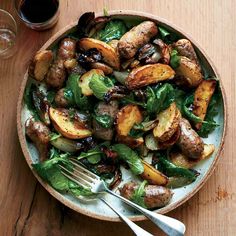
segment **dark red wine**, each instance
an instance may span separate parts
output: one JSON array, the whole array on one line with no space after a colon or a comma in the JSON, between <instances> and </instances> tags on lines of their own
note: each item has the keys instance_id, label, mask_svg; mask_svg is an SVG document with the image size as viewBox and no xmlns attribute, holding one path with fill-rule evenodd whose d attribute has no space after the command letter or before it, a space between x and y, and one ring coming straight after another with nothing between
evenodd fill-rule
<instances>
[{"instance_id":1,"label":"dark red wine","mask_svg":"<svg viewBox=\"0 0 236 236\"><path fill-rule=\"evenodd\" d=\"M58 4L58 0L22 0L22 1L19 7L19 12L21 16L23 19L32 23L41 23L46 21L53 17L56 12L57 12L59 3Z\"/></svg>"}]
</instances>

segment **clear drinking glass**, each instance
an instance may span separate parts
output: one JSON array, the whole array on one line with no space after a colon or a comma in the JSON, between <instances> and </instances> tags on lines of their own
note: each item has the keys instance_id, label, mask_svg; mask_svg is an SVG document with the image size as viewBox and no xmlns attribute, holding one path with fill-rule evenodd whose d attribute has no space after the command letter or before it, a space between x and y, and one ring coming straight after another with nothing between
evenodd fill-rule
<instances>
[{"instance_id":1,"label":"clear drinking glass","mask_svg":"<svg viewBox=\"0 0 236 236\"><path fill-rule=\"evenodd\" d=\"M48 29L52 27L57 23L59 15L59 0L15 0L15 7L18 15L23 23L27 26L34 30L41 31Z\"/></svg>"},{"instance_id":2,"label":"clear drinking glass","mask_svg":"<svg viewBox=\"0 0 236 236\"><path fill-rule=\"evenodd\" d=\"M13 55L16 50L16 41L17 29L17 25L14 19L11 14L10 15L7 11L0 9L0 59L4 59L8 58Z\"/></svg>"}]
</instances>

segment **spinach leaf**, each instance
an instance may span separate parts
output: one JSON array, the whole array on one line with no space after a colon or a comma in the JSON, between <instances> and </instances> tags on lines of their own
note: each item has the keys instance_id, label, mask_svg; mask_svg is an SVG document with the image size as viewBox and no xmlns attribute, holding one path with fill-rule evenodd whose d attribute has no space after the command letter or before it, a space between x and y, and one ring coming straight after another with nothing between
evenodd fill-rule
<instances>
[{"instance_id":1,"label":"spinach leaf","mask_svg":"<svg viewBox=\"0 0 236 236\"><path fill-rule=\"evenodd\" d=\"M158 102L155 94L153 89L151 87L147 87L146 91L147 97L147 111L148 113L154 115L152 114L156 114L158 107L157 109L158 105Z\"/></svg>"},{"instance_id":2,"label":"spinach leaf","mask_svg":"<svg viewBox=\"0 0 236 236\"><path fill-rule=\"evenodd\" d=\"M194 172L190 170L185 168L179 167L175 165L168 160L163 157L159 157L158 160L159 160L158 165L163 172L169 177L175 176L176 177L184 177L188 179L193 182L194 181L196 180L197 176L196 177L196 172Z\"/></svg>"},{"instance_id":3,"label":"spinach leaf","mask_svg":"<svg viewBox=\"0 0 236 236\"><path fill-rule=\"evenodd\" d=\"M86 159L90 162L88 163L95 164L96 164L101 160L102 156L103 153L100 151L98 147L97 147L93 149L90 149L88 152L84 153L86 152L81 152L81 153L77 159L80 160L86 158L88 158Z\"/></svg>"},{"instance_id":4,"label":"spinach leaf","mask_svg":"<svg viewBox=\"0 0 236 236\"><path fill-rule=\"evenodd\" d=\"M75 104L82 110L87 110L89 105L89 102L87 97L82 94L81 89L78 84L78 83L80 76L80 75L73 73L68 77L68 78L66 86L67 92L67 93L71 94L72 93L73 95L73 99ZM70 92L68 91L69 89L70 91Z\"/></svg>"},{"instance_id":5,"label":"spinach leaf","mask_svg":"<svg viewBox=\"0 0 236 236\"><path fill-rule=\"evenodd\" d=\"M175 96L174 89L171 84L166 83L162 85L157 87L156 89L152 89L151 87L147 87L147 109L148 113L152 116L154 116L163 110L164 110L169 107L171 103L175 100Z\"/></svg>"},{"instance_id":6,"label":"spinach leaf","mask_svg":"<svg viewBox=\"0 0 236 236\"><path fill-rule=\"evenodd\" d=\"M67 87L64 89L64 97L68 102L69 104L73 106L75 104L74 99L73 93L71 89Z\"/></svg>"},{"instance_id":7,"label":"spinach leaf","mask_svg":"<svg viewBox=\"0 0 236 236\"><path fill-rule=\"evenodd\" d=\"M129 136L135 138L139 138L143 136L144 135L144 131L132 128L129 133Z\"/></svg>"},{"instance_id":8,"label":"spinach leaf","mask_svg":"<svg viewBox=\"0 0 236 236\"><path fill-rule=\"evenodd\" d=\"M69 160L55 152L54 153L52 159L47 160L41 163L32 164L33 167L42 178L45 181L49 183L52 187L58 191L63 192L69 192L77 196L82 195L87 196L92 194L93 193L89 190L91 189L86 189L78 185L70 180L62 174L59 165L60 164L66 167L67 169L72 170L73 168L74 167L70 164Z\"/></svg>"},{"instance_id":9,"label":"spinach leaf","mask_svg":"<svg viewBox=\"0 0 236 236\"><path fill-rule=\"evenodd\" d=\"M48 91L47 96L47 101L51 104L53 104L55 98L56 92L51 90L52 91Z\"/></svg>"},{"instance_id":10,"label":"spinach leaf","mask_svg":"<svg viewBox=\"0 0 236 236\"><path fill-rule=\"evenodd\" d=\"M24 101L27 107L32 113L33 116L36 121L40 121L41 120L39 114L37 112L33 102L33 96L32 98L33 91L35 91L37 87L36 86L36 85L31 82L30 82L26 88L25 90L24 97Z\"/></svg>"},{"instance_id":11,"label":"spinach leaf","mask_svg":"<svg viewBox=\"0 0 236 236\"><path fill-rule=\"evenodd\" d=\"M114 39L118 39L118 40L125 34L127 30L126 26L122 20L111 20L106 24L105 28L98 32L95 36L95 38L96 38L107 43L108 42Z\"/></svg>"},{"instance_id":12,"label":"spinach leaf","mask_svg":"<svg viewBox=\"0 0 236 236\"><path fill-rule=\"evenodd\" d=\"M186 96L186 93L184 91L177 88L175 88L174 92L175 98L175 102L179 110L182 112L182 105Z\"/></svg>"},{"instance_id":13,"label":"spinach leaf","mask_svg":"<svg viewBox=\"0 0 236 236\"><path fill-rule=\"evenodd\" d=\"M210 133L218 126L220 126L214 121L214 117L218 114L217 108L218 98L218 94L214 94L212 97L208 107L205 119L206 123L203 123L201 128L198 132L198 134L202 137L207 138Z\"/></svg>"},{"instance_id":14,"label":"spinach leaf","mask_svg":"<svg viewBox=\"0 0 236 236\"><path fill-rule=\"evenodd\" d=\"M105 95L114 85L112 82L108 77L104 77L98 74L94 74L91 79L89 85L90 88L92 89L93 93L98 99L103 100Z\"/></svg>"},{"instance_id":15,"label":"spinach leaf","mask_svg":"<svg viewBox=\"0 0 236 236\"><path fill-rule=\"evenodd\" d=\"M175 69L179 67L180 63L180 56L178 54L177 50L173 49L175 50L172 50L171 54L170 63L171 67Z\"/></svg>"},{"instance_id":16,"label":"spinach leaf","mask_svg":"<svg viewBox=\"0 0 236 236\"><path fill-rule=\"evenodd\" d=\"M132 201L141 206L144 208L148 208L147 207L144 201L145 193L145 186L147 185L147 181L145 179L134 192L131 198L131 202Z\"/></svg>"},{"instance_id":17,"label":"spinach leaf","mask_svg":"<svg viewBox=\"0 0 236 236\"><path fill-rule=\"evenodd\" d=\"M68 180L65 176L61 174L58 164L62 164L66 166L66 168L71 169L72 167L68 160L64 158L63 158L58 155L59 156L56 156L51 159L45 161L41 163L32 164L33 167L42 178L47 182L54 188L59 191L62 191L67 190L68 186Z\"/></svg>"},{"instance_id":18,"label":"spinach leaf","mask_svg":"<svg viewBox=\"0 0 236 236\"><path fill-rule=\"evenodd\" d=\"M158 30L159 28L160 37L165 43L170 44L176 41L179 37L176 33L172 32L171 33L164 27L160 27L159 25Z\"/></svg>"},{"instance_id":19,"label":"spinach leaf","mask_svg":"<svg viewBox=\"0 0 236 236\"><path fill-rule=\"evenodd\" d=\"M185 117L189 120L195 123L201 122L203 127L202 131L198 131L204 136L201 137L208 135L209 132L213 131L216 126L218 126L214 120L213 118L217 113L217 105L216 101L212 100L212 105L209 104L209 111L208 116L206 116L205 120L203 120L192 112L191 107L193 103L194 99L194 95L192 94L188 96L187 96L182 105L182 112Z\"/></svg>"},{"instance_id":20,"label":"spinach leaf","mask_svg":"<svg viewBox=\"0 0 236 236\"><path fill-rule=\"evenodd\" d=\"M50 141L56 140L58 138L62 136L62 135L57 133L51 132L50 135Z\"/></svg>"},{"instance_id":21,"label":"spinach leaf","mask_svg":"<svg viewBox=\"0 0 236 236\"><path fill-rule=\"evenodd\" d=\"M140 158L132 149L127 146L123 144L116 144L112 146L111 149L112 150L118 153L118 156L122 159L127 162L131 170L134 174L138 175L142 173L143 173L144 169L143 165Z\"/></svg>"},{"instance_id":22,"label":"spinach leaf","mask_svg":"<svg viewBox=\"0 0 236 236\"><path fill-rule=\"evenodd\" d=\"M120 102L124 105L133 104L141 106L144 108L146 108L147 105L143 102L136 101L134 95L132 91L130 94L121 99L120 98Z\"/></svg>"},{"instance_id":23,"label":"spinach leaf","mask_svg":"<svg viewBox=\"0 0 236 236\"><path fill-rule=\"evenodd\" d=\"M192 94L188 96L187 96L182 105L182 111L184 116L189 120L196 123L201 122L202 122L202 119L194 114L193 113L191 109L191 107L193 103L194 99L194 95Z\"/></svg>"},{"instance_id":24,"label":"spinach leaf","mask_svg":"<svg viewBox=\"0 0 236 236\"><path fill-rule=\"evenodd\" d=\"M104 128L111 128L113 124L113 118L110 116L105 114L103 115L99 115L95 114L97 115L93 115L93 117L97 122L99 124Z\"/></svg>"}]
</instances>

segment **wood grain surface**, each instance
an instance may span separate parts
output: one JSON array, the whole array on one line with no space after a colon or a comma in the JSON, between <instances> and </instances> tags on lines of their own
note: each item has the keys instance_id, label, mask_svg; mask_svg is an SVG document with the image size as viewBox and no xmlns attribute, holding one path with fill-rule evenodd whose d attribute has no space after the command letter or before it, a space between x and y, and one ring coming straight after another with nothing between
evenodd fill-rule
<instances>
[{"instance_id":1,"label":"wood grain surface","mask_svg":"<svg viewBox=\"0 0 236 236\"><path fill-rule=\"evenodd\" d=\"M32 56L47 40L51 36L61 28L74 21L85 11L101 11L105 5L109 10L122 9L127 9L143 11L158 15L174 23L192 36L201 45L213 62L221 75L226 92L228 107L228 127L223 154L215 171L203 188L191 199L183 205L170 213L169 215L183 221L187 227L186 235L196 236L203 235L236 235L236 162L234 140L236 136L236 127L234 123L236 115L236 108L235 104L236 96L235 86L236 82L235 66L236 62L236 18L235 14L236 4L235 0L171 0L167 1L151 0L121 0L117 1L87 0L60 0L60 20L54 28L44 32L36 32L29 29L19 21L14 10L13 1L0 0L0 8L8 10L17 19L18 29L18 50L14 57L7 60L0 61L0 136L0 236L23 235L29 236L60 235L98 236L103 235L132 235L131 231L122 223L113 223L95 220L79 214L65 207L46 192L34 178L22 154L17 135L16 126L16 105L21 81L29 60ZM163 235L152 223L145 221L137 223L155 235Z\"/></svg>"}]
</instances>

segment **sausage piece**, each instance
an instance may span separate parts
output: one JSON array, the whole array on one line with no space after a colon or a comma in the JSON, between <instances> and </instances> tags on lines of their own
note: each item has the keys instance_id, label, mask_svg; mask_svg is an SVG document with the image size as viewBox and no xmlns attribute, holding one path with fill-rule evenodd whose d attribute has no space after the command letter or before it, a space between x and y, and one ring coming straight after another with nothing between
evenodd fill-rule
<instances>
[{"instance_id":1,"label":"sausage piece","mask_svg":"<svg viewBox=\"0 0 236 236\"><path fill-rule=\"evenodd\" d=\"M158 31L157 27L155 23L150 21L145 21L140 24L134 27L129 31L123 35L119 41L118 46L118 51L121 57L128 59L134 57L139 48L148 43L150 39L156 35Z\"/></svg>"},{"instance_id":2,"label":"sausage piece","mask_svg":"<svg viewBox=\"0 0 236 236\"><path fill-rule=\"evenodd\" d=\"M50 131L48 127L43 123L40 121L33 121L33 119L31 118L27 120L25 124L26 132L27 136L32 140L36 147L39 153L40 159L41 161L46 159L47 157L48 149L50 138Z\"/></svg>"},{"instance_id":3,"label":"sausage piece","mask_svg":"<svg viewBox=\"0 0 236 236\"><path fill-rule=\"evenodd\" d=\"M61 88L63 85L66 78L66 70L64 64L65 60L71 59L75 57L76 47L76 42L74 39L68 38L66 38L61 41L58 51L56 60L54 61L47 74L46 79L46 83L50 86L54 88Z\"/></svg>"},{"instance_id":4,"label":"sausage piece","mask_svg":"<svg viewBox=\"0 0 236 236\"><path fill-rule=\"evenodd\" d=\"M195 159L200 158L204 149L204 144L201 138L192 128L188 120L182 118L179 125L180 125L180 136L178 142L177 140L177 144L182 151L187 157Z\"/></svg>"},{"instance_id":5,"label":"sausage piece","mask_svg":"<svg viewBox=\"0 0 236 236\"><path fill-rule=\"evenodd\" d=\"M162 207L168 204L173 194L170 189L167 188L162 186L152 185L146 185L144 189L145 191L144 202L147 208L157 208ZM120 192L121 196L122 196L130 200L131 200L133 195L135 191L139 186L139 185L133 182L128 182L130 183L126 183L120 190Z\"/></svg>"},{"instance_id":6,"label":"sausage piece","mask_svg":"<svg viewBox=\"0 0 236 236\"><path fill-rule=\"evenodd\" d=\"M68 99L67 101L64 95L64 88L63 88L59 90L58 90L55 96L55 102L58 107L64 107L64 108L68 106L69 104Z\"/></svg>"},{"instance_id":7,"label":"sausage piece","mask_svg":"<svg viewBox=\"0 0 236 236\"><path fill-rule=\"evenodd\" d=\"M100 102L97 107L96 112L99 115L107 115L111 116L111 118L115 119L116 116L118 111L118 102L116 101L112 101L108 103L108 104L104 102ZM93 124L94 136L97 138L105 140L111 140L113 136L114 132L115 131L111 128L105 128L103 127L99 124L97 122L94 118L93 120Z\"/></svg>"}]
</instances>

